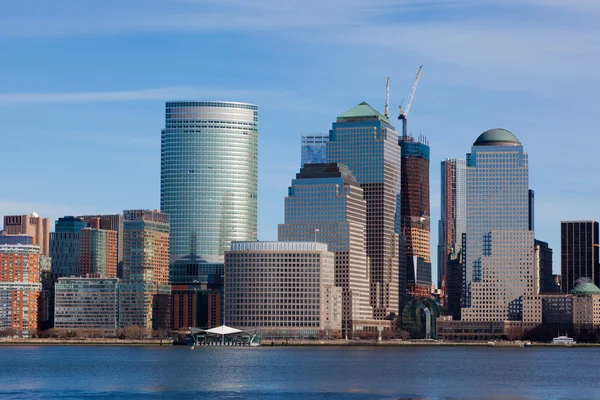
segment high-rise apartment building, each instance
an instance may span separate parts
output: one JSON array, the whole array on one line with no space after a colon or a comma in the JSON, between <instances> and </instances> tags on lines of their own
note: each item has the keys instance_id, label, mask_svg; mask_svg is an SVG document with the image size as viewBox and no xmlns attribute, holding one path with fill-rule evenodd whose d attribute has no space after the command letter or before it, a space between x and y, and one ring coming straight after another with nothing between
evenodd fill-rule
<instances>
[{"instance_id":1,"label":"high-rise apartment building","mask_svg":"<svg viewBox=\"0 0 600 400\"><path fill-rule=\"evenodd\" d=\"M466 164L464 160L454 159L447 159L441 162L441 217L438 226L439 241L438 239L437 278L438 289L442 287L444 280L446 289L449 287L448 276L448 262L457 258L462 248L462 236L466 231Z\"/></svg>"},{"instance_id":2,"label":"high-rise apartment building","mask_svg":"<svg viewBox=\"0 0 600 400\"><path fill-rule=\"evenodd\" d=\"M284 337L300 337L339 336L341 332L341 318L342 308L341 289L334 286L334 253L327 250L327 245L323 243L305 242L234 242L225 256L225 324L242 329L259 329L263 336Z\"/></svg>"},{"instance_id":3,"label":"high-rise apartment building","mask_svg":"<svg viewBox=\"0 0 600 400\"><path fill-rule=\"evenodd\" d=\"M54 328L59 329L99 330L105 333L114 333L118 327L119 293L119 279L102 277L69 277L67 278L59 278L55 285L55 309Z\"/></svg>"},{"instance_id":4,"label":"high-rise apartment building","mask_svg":"<svg viewBox=\"0 0 600 400\"><path fill-rule=\"evenodd\" d=\"M347 167L341 164L328 163L324 164L305 164L297 175L288 191L288 196L285 201L285 223L278 226L278 241L310 242L315 241L328 244L328 250L335 254L335 286L342 288L343 303L342 328L344 336L352 337L353 330L366 330L372 327L374 331L381 321L373 321L373 312L370 302L368 263L366 252L366 203L363 197L363 190Z\"/></svg>"},{"instance_id":5,"label":"high-rise apartment building","mask_svg":"<svg viewBox=\"0 0 600 400\"><path fill-rule=\"evenodd\" d=\"M41 255L49 255L50 223L50 219L41 217L34 213L28 215L22 215L4 216L4 228L1 234L10 235L24 235L31 236L35 245L39 246Z\"/></svg>"},{"instance_id":6,"label":"high-rise apartment building","mask_svg":"<svg viewBox=\"0 0 600 400\"><path fill-rule=\"evenodd\" d=\"M329 140L329 135L317 134L303 134L301 138L301 164L302 168L306 164L319 164L327 162L326 151L326 144Z\"/></svg>"},{"instance_id":7,"label":"high-rise apartment building","mask_svg":"<svg viewBox=\"0 0 600 400\"><path fill-rule=\"evenodd\" d=\"M230 241L255 240L257 227L257 205L258 109L256 105L234 102L203 101L187 102L166 102L166 124L161 136L161 211L170 215L171 231L171 261L188 256L199 256L208 263L222 263L224 251L229 249Z\"/></svg>"},{"instance_id":8,"label":"high-rise apartment building","mask_svg":"<svg viewBox=\"0 0 600 400\"><path fill-rule=\"evenodd\" d=\"M70 216L58 218L55 224L55 232L50 234L50 253L52 265L52 274L54 282L60 277L79 276L80 272L81 246L81 232L87 225L82 219Z\"/></svg>"},{"instance_id":9,"label":"high-rise apartment building","mask_svg":"<svg viewBox=\"0 0 600 400\"><path fill-rule=\"evenodd\" d=\"M94 215L87 215L79 216L83 221L89 224L90 220L95 219L100 219L100 225L101 229L105 229L117 232L117 265L118 275L120 279L122 275L123 247L123 226L124 220L122 214L98 214Z\"/></svg>"},{"instance_id":10,"label":"high-rise apartment building","mask_svg":"<svg viewBox=\"0 0 600 400\"><path fill-rule=\"evenodd\" d=\"M562 276L561 285L563 293L568 293L577 285L577 281L581 278L589 278L596 286L600 285L599 242L599 222L590 220L588 221L561 221L561 274Z\"/></svg>"},{"instance_id":11,"label":"high-rise apartment building","mask_svg":"<svg viewBox=\"0 0 600 400\"><path fill-rule=\"evenodd\" d=\"M467 207L466 258L464 298L461 319L467 321L503 321L508 320L521 321L523 297L532 295L534 290L534 232L530 230L528 155L519 141L511 132L503 129L491 129L480 135L474 143L471 152L467 156Z\"/></svg>"},{"instance_id":12,"label":"high-rise apartment building","mask_svg":"<svg viewBox=\"0 0 600 400\"><path fill-rule=\"evenodd\" d=\"M338 116L330 132L330 140L327 144L327 162L346 164L363 190L367 213L366 236L367 257L369 258L370 284L371 292L370 299L374 318L383 319L399 311L399 269L400 195L400 148L398 144L398 135L388 119L364 102Z\"/></svg>"},{"instance_id":13,"label":"high-rise apartment building","mask_svg":"<svg viewBox=\"0 0 600 400\"><path fill-rule=\"evenodd\" d=\"M400 288L401 296L405 293L410 296L430 296L432 279L431 272L430 214L429 177L429 169L430 149L424 137L419 137L416 141L411 135L399 138L399 144L401 151L401 233L406 239L405 254L401 254L400 257L406 257L406 270L407 288Z\"/></svg>"},{"instance_id":14,"label":"high-rise apartment building","mask_svg":"<svg viewBox=\"0 0 600 400\"><path fill-rule=\"evenodd\" d=\"M91 219L88 227L81 230L81 248L80 271L80 275L92 275L107 278L117 278L117 268L118 240L116 231L100 228L101 219Z\"/></svg>"},{"instance_id":15,"label":"high-rise apartment building","mask_svg":"<svg viewBox=\"0 0 600 400\"><path fill-rule=\"evenodd\" d=\"M39 261L40 253L39 246L28 244L0 244L0 330L12 330L16 333L25 336L35 332L38 327L38 298L42 288L39 273Z\"/></svg>"},{"instance_id":16,"label":"high-rise apartment building","mask_svg":"<svg viewBox=\"0 0 600 400\"><path fill-rule=\"evenodd\" d=\"M170 288L168 284L169 256L169 216L159 211L143 210L129 210L124 212L123 245L123 280L120 290L120 327L137 326L142 328L163 329L168 329L170 322L169 310L170 306Z\"/></svg>"}]
</instances>

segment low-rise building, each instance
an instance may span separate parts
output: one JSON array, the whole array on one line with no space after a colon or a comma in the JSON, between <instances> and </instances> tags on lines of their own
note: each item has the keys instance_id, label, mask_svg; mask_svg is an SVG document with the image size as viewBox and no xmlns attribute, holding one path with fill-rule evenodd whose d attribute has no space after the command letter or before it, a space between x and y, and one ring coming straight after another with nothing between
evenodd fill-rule
<instances>
[{"instance_id":1,"label":"low-rise building","mask_svg":"<svg viewBox=\"0 0 600 400\"><path fill-rule=\"evenodd\" d=\"M118 327L119 313L119 278L92 277L68 277L59 278L55 285L55 305L54 328L73 330L79 329L87 331L94 330L102 331L102 333L114 333Z\"/></svg>"},{"instance_id":2,"label":"low-rise building","mask_svg":"<svg viewBox=\"0 0 600 400\"><path fill-rule=\"evenodd\" d=\"M241 329L251 329L258 328L264 337L335 337L341 335L342 303L342 289L334 286L334 253L329 251L326 244L311 242L232 242L230 251L225 252L225 324Z\"/></svg>"}]
</instances>

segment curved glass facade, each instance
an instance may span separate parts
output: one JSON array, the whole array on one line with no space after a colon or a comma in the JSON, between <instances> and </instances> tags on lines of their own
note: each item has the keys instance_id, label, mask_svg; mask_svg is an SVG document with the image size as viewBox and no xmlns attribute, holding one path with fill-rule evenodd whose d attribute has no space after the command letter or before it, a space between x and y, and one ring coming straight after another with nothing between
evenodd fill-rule
<instances>
[{"instance_id":1,"label":"curved glass facade","mask_svg":"<svg viewBox=\"0 0 600 400\"><path fill-rule=\"evenodd\" d=\"M250 104L233 102L201 102L183 101L166 103L166 125L161 136L161 211L170 215L170 246L171 262L188 255L197 255L209 262L223 262L224 251L229 249L230 241L256 240L257 218L257 192L258 106Z\"/></svg>"}]
</instances>

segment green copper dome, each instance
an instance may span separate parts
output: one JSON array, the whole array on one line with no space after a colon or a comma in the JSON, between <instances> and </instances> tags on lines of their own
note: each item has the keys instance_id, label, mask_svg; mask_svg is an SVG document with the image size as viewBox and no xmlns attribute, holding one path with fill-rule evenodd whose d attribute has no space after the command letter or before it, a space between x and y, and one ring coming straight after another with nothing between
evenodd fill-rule
<instances>
[{"instance_id":1,"label":"green copper dome","mask_svg":"<svg viewBox=\"0 0 600 400\"><path fill-rule=\"evenodd\" d=\"M580 283L576 286L570 291L570 294L577 295L596 295L600 294L600 288L599 288L594 284L590 282L582 282L584 283Z\"/></svg>"},{"instance_id":2,"label":"green copper dome","mask_svg":"<svg viewBox=\"0 0 600 400\"><path fill-rule=\"evenodd\" d=\"M491 129L486 131L479 136L473 145L476 146L517 146L521 145L521 144L515 135L509 131L501 128L497 128L495 129Z\"/></svg>"}]
</instances>

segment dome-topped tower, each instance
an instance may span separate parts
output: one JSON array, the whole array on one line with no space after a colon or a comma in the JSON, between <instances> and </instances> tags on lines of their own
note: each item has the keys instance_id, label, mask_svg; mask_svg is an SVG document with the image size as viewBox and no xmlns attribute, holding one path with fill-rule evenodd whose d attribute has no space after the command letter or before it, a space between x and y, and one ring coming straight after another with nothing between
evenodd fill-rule
<instances>
[{"instance_id":1,"label":"dome-topped tower","mask_svg":"<svg viewBox=\"0 0 600 400\"><path fill-rule=\"evenodd\" d=\"M473 144L475 146L520 146L521 144L515 135L509 131L501 128L497 128L488 130L481 134Z\"/></svg>"}]
</instances>

